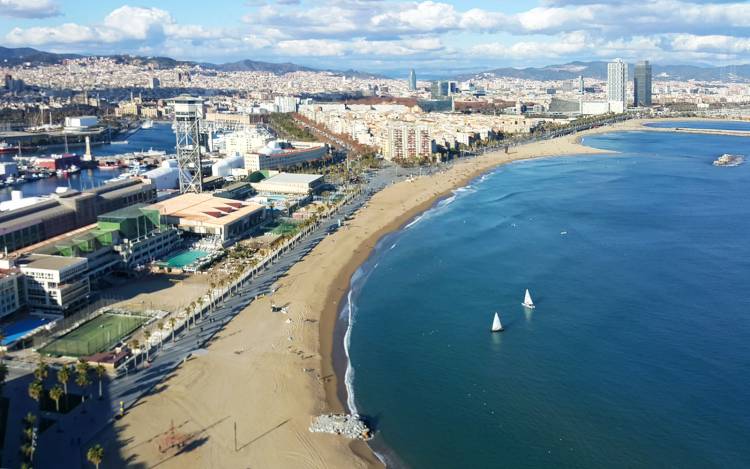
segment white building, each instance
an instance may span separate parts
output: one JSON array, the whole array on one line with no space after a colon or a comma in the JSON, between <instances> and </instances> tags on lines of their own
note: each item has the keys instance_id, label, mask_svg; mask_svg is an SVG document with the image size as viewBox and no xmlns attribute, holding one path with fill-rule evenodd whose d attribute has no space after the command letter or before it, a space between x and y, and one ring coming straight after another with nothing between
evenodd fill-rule
<instances>
[{"instance_id":1,"label":"white building","mask_svg":"<svg viewBox=\"0 0 750 469\"><path fill-rule=\"evenodd\" d=\"M274 103L276 112L285 113L290 113L297 112L298 103L300 99L293 96L278 96L274 98Z\"/></svg>"},{"instance_id":2,"label":"white building","mask_svg":"<svg viewBox=\"0 0 750 469\"><path fill-rule=\"evenodd\" d=\"M22 277L19 271L13 268L5 258L0 261L0 318L4 317L11 314L20 308L20 304L19 283Z\"/></svg>"},{"instance_id":3,"label":"white building","mask_svg":"<svg viewBox=\"0 0 750 469\"><path fill-rule=\"evenodd\" d=\"M77 117L66 117L64 124L65 130L72 131L78 131L86 129L90 127L96 126L98 123L98 118L95 116L81 116Z\"/></svg>"},{"instance_id":4,"label":"white building","mask_svg":"<svg viewBox=\"0 0 750 469\"><path fill-rule=\"evenodd\" d=\"M256 126L240 131L227 134L224 138L225 151L227 155L232 156L237 155L244 156L257 151L264 147L267 143L273 139L272 135L265 127Z\"/></svg>"},{"instance_id":5,"label":"white building","mask_svg":"<svg viewBox=\"0 0 750 469\"><path fill-rule=\"evenodd\" d=\"M259 171L269 169L278 170L315 161L321 160L327 153L328 148L326 144L317 142L287 142L276 140L269 143L259 151L245 156L245 169L249 172Z\"/></svg>"},{"instance_id":6,"label":"white building","mask_svg":"<svg viewBox=\"0 0 750 469\"><path fill-rule=\"evenodd\" d=\"M268 194L282 194L309 195L317 191L323 184L323 176L314 174L301 174L279 173L257 183L252 183L251 186L259 193L263 195Z\"/></svg>"},{"instance_id":7,"label":"white building","mask_svg":"<svg viewBox=\"0 0 750 469\"><path fill-rule=\"evenodd\" d=\"M18 175L18 168L17 163L13 162L0 162L0 176L9 177L10 175L14 177Z\"/></svg>"},{"instance_id":8,"label":"white building","mask_svg":"<svg viewBox=\"0 0 750 469\"><path fill-rule=\"evenodd\" d=\"M64 314L70 310L74 310L88 303L90 288L88 273L88 262L86 258L57 256L38 254L33 254L17 259L16 264L25 277L26 300L30 310L56 314Z\"/></svg>"},{"instance_id":9,"label":"white building","mask_svg":"<svg viewBox=\"0 0 750 469\"><path fill-rule=\"evenodd\" d=\"M611 103L622 103L609 106L613 112L618 112L617 109L623 108L620 112L624 112L625 106L627 99L627 81L628 67L626 63L620 59L616 59L614 62L608 63L607 88L607 100Z\"/></svg>"}]
</instances>

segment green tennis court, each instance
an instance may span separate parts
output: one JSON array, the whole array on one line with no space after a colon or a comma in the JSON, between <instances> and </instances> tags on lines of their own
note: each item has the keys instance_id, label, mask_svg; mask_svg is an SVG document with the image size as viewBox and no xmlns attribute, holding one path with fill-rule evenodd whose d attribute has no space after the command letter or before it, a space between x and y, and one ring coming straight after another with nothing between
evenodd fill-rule
<instances>
[{"instance_id":1,"label":"green tennis court","mask_svg":"<svg viewBox=\"0 0 750 469\"><path fill-rule=\"evenodd\" d=\"M41 348L39 352L44 354L62 356L73 356L78 357L90 355L109 349L122 339L130 334L148 319L144 316L104 313L85 323Z\"/></svg>"}]
</instances>

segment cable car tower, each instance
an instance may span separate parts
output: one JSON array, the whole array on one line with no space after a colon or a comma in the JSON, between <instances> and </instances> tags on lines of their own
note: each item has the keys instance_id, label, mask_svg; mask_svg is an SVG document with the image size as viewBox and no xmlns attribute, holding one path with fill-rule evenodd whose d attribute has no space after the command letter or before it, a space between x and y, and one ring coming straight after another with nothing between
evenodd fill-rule
<instances>
[{"instance_id":1,"label":"cable car tower","mask_svg":"<svg viewBox=\"0 0 750 469\"><path fill-rule=\"evenodd\" d=\"M202 174L200 144L200 123L203 116L203 99L186 95L181 95L169 101L174 110L174 127L176 138L176 149L178 168L180 193L202 193Z\"/></svg>"}]
</instances>

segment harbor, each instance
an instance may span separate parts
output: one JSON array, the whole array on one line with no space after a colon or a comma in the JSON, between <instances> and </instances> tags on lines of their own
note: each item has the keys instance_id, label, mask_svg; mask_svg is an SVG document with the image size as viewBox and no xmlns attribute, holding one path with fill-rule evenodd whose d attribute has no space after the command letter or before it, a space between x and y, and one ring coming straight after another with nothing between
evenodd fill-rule
<instances>
[{"instance_id":1,"label":"harbor","mask_svg":"<svg viewBox=\"0 0 750 469\"><path fill-rule=\"evenodd\" d=\"M174 153L175 138L170 124L156 122L138 129L127 137L127 142L113 142L91 147L94 164L81 164L85 149L79 153L65 152L54 155L40 151L27 153L23 152L21 157L6 153L0 154L0 167L5 166L9 163L16 165L17 176L8 176L0 172L0 202L11 200L11 193L15 190L21 190L24 197L41 197L54 193L60 186L76 190L91 189L131 171L138 172L157 167L163 159ZM71 159L70 163L58 163L54 166L34 164L37 160L46 161Z\"/></svg>"}]
</instances>

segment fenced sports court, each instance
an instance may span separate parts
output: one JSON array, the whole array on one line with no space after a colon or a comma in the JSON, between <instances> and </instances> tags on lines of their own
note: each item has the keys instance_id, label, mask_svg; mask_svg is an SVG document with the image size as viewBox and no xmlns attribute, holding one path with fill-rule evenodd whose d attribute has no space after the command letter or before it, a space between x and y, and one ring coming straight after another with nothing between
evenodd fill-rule
<instances>
[{"instance_id":1,"label":"fenced sports court","mask_svg":"<svg viewBox=\"0 0 750 469\"><path fill-rule=\"evenodd\" d=\"M111 348L123 338L130 334L149 319L148 316L108 311L84 323L41 348L39 352L47 355L80 357L91 355Z\"/></svg>"}]
</instances>

